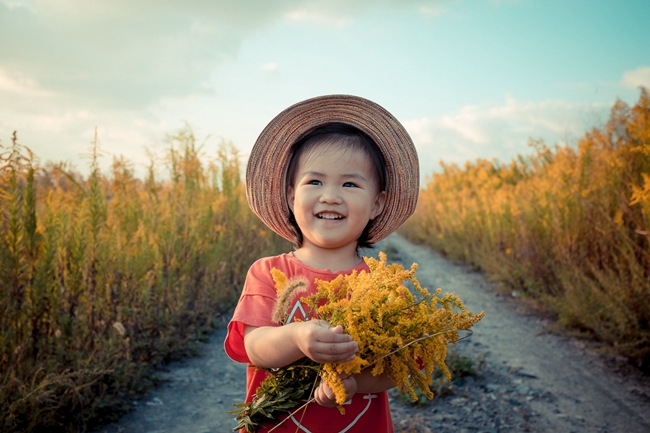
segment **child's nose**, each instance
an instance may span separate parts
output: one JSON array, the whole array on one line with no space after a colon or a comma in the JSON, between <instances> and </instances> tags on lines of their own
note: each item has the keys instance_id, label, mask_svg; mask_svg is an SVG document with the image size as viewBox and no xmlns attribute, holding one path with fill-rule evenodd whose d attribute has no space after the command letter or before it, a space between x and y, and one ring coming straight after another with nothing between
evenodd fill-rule
<instances>
[{"instance_id":1,"label":"child's nose","mask_svg":"<svg viewBox=\"0 0 650 433\"><path fill-rule=\"evenodd\" d=\"M337 204L341 203L342 201L340 194L338 193L338 189L331 187L327 187L323 189L320 199L320 202L324 203L328 203Z\"/></svg>"}]
</instances>

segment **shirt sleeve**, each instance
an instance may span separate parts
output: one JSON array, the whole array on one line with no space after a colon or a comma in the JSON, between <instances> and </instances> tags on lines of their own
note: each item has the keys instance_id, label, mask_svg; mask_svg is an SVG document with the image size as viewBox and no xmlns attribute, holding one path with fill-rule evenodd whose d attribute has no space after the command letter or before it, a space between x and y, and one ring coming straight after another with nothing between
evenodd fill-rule
<instances>
[{"instance_id":1,"label":"shirt sleeve","mask_svg":"<svg viewBox=\"0 0 650 433\"><path fill-rule=\"evenodd\" d=\"M228 327L228 334L224 343L224 347L229 357L236 361L249 363L250 361L245 351L244 344L244 332L245 326L259 327L264 326L278 326L271 319L273 309L276 299L276 290L270 272L272 267L268 260L263 259L254 263L248 271L243 290Z\"/></svg>"}]
</instances>

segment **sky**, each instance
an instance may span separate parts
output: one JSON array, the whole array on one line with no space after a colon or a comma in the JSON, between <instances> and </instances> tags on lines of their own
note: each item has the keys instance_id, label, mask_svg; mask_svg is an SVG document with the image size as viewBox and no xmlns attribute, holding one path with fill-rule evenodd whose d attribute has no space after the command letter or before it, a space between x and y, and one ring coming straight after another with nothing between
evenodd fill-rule
<instances>
[{"instance_id":1,"label":"sky","mask_svg":"<svg viewBox=\"0 0 650 433\"><path fill-rule=\"evenodd\" d=\"M646 0L221 0L93 0L0 0L0 144L7 147L15 130L20 141L44 161L68 161L84 174L89 171L88 153L96 129L103 153L99 166L107 170L114 157L124 156L142 176L152 154L159 161L167 147L166 138L189 124L208 158L215 156L221 142L232 142L244 162L259 133L276 114L296 102L323 94L350 94L367 98L383 106L403 123L418 149L423 183L443 162L460 164L482 158L507 162L519 154L532 154L528 139L543 140L547 144L574 145L587 130L604 125L617 98L633 106L640 96L639 86L650 87L650 2Z\"/></svg>"}]
</instances>

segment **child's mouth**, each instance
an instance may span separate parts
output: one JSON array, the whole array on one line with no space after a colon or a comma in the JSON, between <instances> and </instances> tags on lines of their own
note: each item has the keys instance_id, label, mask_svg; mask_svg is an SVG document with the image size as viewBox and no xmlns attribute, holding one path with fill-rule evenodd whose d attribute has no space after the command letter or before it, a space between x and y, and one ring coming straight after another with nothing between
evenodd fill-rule
<instances>
[{"instance_id":1,"label":"child's mouth","mask_svg":"<svg viewBox=\"0 0 650 433\"><path fill-rule=\"evenodd\" d=\"M344 217L340 215L336 214L316 214L317 218L327 220L336 220L343 219Z\"/></svg>"}]
</instances>

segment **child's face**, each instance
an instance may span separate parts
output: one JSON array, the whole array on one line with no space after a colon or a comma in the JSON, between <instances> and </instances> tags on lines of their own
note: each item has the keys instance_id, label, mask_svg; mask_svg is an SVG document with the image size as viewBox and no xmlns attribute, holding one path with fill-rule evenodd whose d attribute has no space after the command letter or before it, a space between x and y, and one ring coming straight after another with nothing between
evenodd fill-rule
<instances>
[{"instance_id":1,"label":"child's face","mask_svg":"<svg viewBox=\"0 0 650 433\"><path fill-rule=\"evenodd\" d=\"M288 202L303 236L302 248L315 246L330 249L352 246L356 249L358 239L369 221L377 217L384 207L386 192L379 192L372 163L365 153L359 150L334 144L326 144L316 147L299 158L295 182L288 190Z\"/></svg>"}]
</instances>

